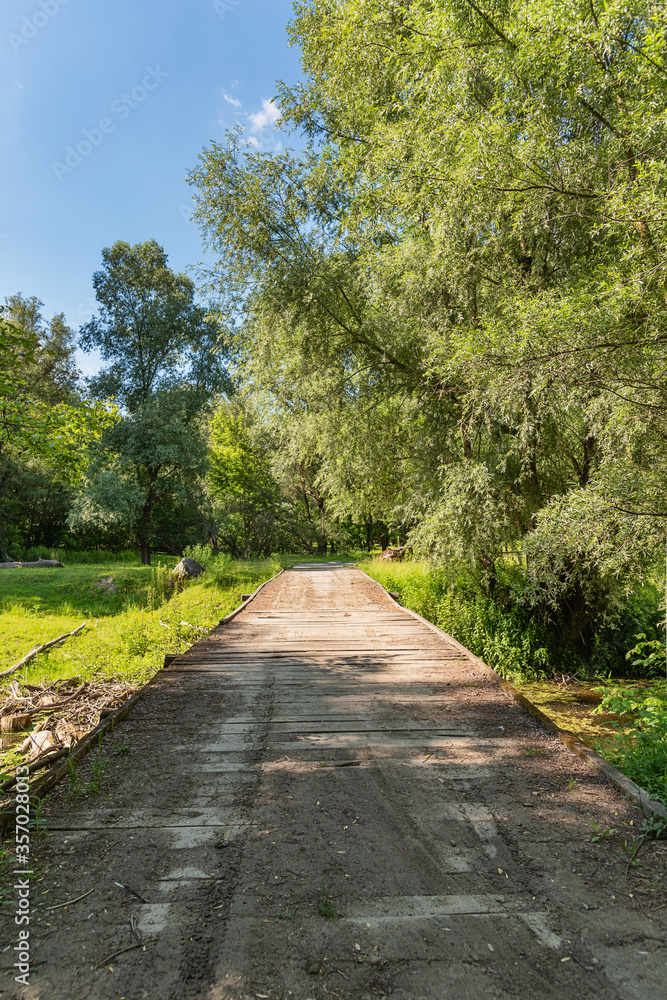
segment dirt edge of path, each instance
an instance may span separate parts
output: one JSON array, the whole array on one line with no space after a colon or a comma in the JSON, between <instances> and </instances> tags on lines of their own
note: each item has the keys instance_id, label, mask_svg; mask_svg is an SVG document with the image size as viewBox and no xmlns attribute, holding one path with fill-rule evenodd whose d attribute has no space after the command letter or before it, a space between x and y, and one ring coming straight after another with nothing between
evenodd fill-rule
<instances>
[{"instance_id":1,"label":"dirt edge of path","mask_svg":"<svg viewBox=\"0 0 667 1000\"><path fill-rule=\"evenodd\" d=\"M379 587L393 604L451 643L481 669L493 677L504 691L523 708L541 725L556 736L563 744L593 769L599 772L622 793L635 801L648 819L654 816L667 817L667 809L662 803L651 798L648 792L599 755L573 733L560 727L536 705L513 685L449 634L416 612L396 601L381 583L368 575L362 570L358 570Z\"/></svg>"}]
</instances>

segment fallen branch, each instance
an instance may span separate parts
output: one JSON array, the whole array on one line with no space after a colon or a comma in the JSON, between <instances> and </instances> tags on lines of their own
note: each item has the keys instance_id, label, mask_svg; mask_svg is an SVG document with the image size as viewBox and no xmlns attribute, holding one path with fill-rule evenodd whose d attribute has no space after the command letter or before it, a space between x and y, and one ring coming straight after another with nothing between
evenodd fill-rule
<instances>
[{"instance_id":1,"label":"fallen branch","mask_svg":"<svg viewBox=\"0 0 667 1000\"><path fill-rule=\"evenodd\" d=\"M26 761L23 766L28 766L30 774L31 774L52 762L61 758L69 753L70 747L51 747L48 751L41 753L36 757L31 760Z\"/></svg>"},{"instance_id":2,"label":"fallen branch","mask_svg":"<svg viewBox=\"0 0 667 1000\"><path fill-rule=\"evenodd\" d=\"M124 888L131 892L135 896L142 902L147 905L149 901L144 897L136 890L132 887L125 883Z\"/></svg>"},{"instance_id":3,"label":"fallen branch","mask_svg":"<svg viewBox=\"0 0 667 1000\"><path fill-rule=\"evenodd\" d=\"M64 568L63 564L57 560L44 560L40 558L38 561L28 562L20 562L12 561L0 563L0 569L21 568Z\"/></svg>"},{"instance_id":4,"label":"fallen branch","mask_svg":"<svg viewBox=\"0 0 667 1000\"><path fill-rule=\"evenodd\" d=\"M87 682L84 682L75 692L63 700L58 702L54 702L45 706L44 705L45 710L52 711L61 708L80 696L83 693L87 686Z\"/></svg>"},{"instance_id":5,"label":"fallen branch","mask_svg":"<svg viewBox=\"0 0 667 1000\"><path fill-rule=\"evenodd\" d=\"M145 948L147 944L153 943L158 940L157 936L140 944L136 944L122 949L112 954L112 955L98 963L98 967L106 967L112 960L125 953L140 948Z\"/></svg>"},{"instance_id":6,"label":"fallen branch","mask_svg":"<svg viewBox=\"0 0 667 1000\"><path fill-rule=\"evenodd\" d=\"M58 904L46 907L45 909L48 911L54 910L59 908L63 908L73 904L83 899L94 891L95 887L93 887L85 893L74 899Z\"/></svg>"},{"instance_id":7,"label":"fallen branch","mask_svg":"<svg viewBox=\"0 0 667 1000\"><path fill-rule=\"evenodd\" d=\"M131 932L134 937L136 941L139 945L143 945L143 939L139 932L137 928L136 917L133 913L130 918L130 926Z\"/></svg>"},{"instance_id":8,"label":"fallen branch","mask_svg":"<svg viewBox=\"0 0 667 1000\"><path fill-rule=\"evenodd\" d=\"M31 763L27 762L29 769L29 773L32 774L44 767L60 759L71 751L69 748L51 748L48 752L42 754ZM20 779L14 776L0 784L0 792L5 793L11 790L17 784Z\"/></svg>"},{"instance_id":9,"label":"fallen branch","mask_svg":"<svg viewBox=\"0 0 667 1000\"><path fill-rule=\"evenodd\" d=\"M39 654L48 650L81 632L88 622L85 622L76 629L44 644L35 646L25 657L12 667L4 671L0 672L0 678L7 676L17 671L32 660Z\"/></svg>"}]
</instances>

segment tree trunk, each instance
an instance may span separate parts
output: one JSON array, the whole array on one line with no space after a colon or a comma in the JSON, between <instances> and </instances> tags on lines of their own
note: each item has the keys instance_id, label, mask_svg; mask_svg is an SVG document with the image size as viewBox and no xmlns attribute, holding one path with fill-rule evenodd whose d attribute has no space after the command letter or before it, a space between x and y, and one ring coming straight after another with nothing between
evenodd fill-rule
<instances>
[{"instance_id":1,"label":"tree trunk","mask_svg":"<svg viewBox=\"0 0 667 1000\"><path fill-rule=\"evenodd\" d=\"M156 502L155 483L156 482L160 466L153 470L149 470L149 486L141 516L136 529L140 546L141 556L141 564L147 566L151 566L151 548L149 543L146 539L151 536L151 514Z\"/></svg>"},{"instance_id":2,"label":"tree trunk","mask_svg":"<svg viewBox=\"0 0 667 1000\"><path fill-rule=\"evenodd\" d=\"M479 560L479 564L484 588L489 597L493 597L495 592L498 581L495 565L495 561L490 557L486 555L482 555Z\"/></svg>"},{"instance_id":3,"label":"tree trunk","mask_svg":"<svg viewBox=\"0 0 667 1000\"><path fill-rule=\"evenodd\" d=\"M321 536L318 542L318 554L322 555L326 554L328 545L325 522L325 506L323 497L318 497L318 509L320 521L320 528Z\"/></svg>"},{"instance_id":4,"label":"tree trunk","mask_svg":"<svg viewBox=\"0 0 667 1000\"><path fill-rule=\"evenodd\" d=\"M562 602L564 614L567 624L568 641L583 653L589 648L591 635L591 611L581 584L578 581L572 594Z\"/></svg>"}]
</instances>

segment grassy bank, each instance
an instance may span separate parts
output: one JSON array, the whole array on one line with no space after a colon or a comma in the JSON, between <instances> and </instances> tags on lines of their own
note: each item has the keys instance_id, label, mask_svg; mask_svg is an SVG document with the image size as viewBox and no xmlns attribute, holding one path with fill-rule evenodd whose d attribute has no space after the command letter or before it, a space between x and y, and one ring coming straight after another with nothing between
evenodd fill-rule
<instances>
[{"instance_id":1,"label":"grassy bank","mask_svg":"<svg viewBox=\"0 0 667 1000\"><path fill-rule=\"evenodd\" d=\"M181 652L238 605L240 593L250 591L281 569L276 560L254 560L236 563L225 557L208 560L207 573L181 590L172 589L170 572L177 561L175 557L160 557L159 565L150 568L107 557L104 562L69 562L64 569L0 570L0 670L8 668L35 646L88 622L83 633L48 653L40 656L14 678L34 685L76 675L82 680L117 679L142 684L160 667L165 652ZM0 690L7 688L12 678L4 678Z\"/></svg>"}]
</instances>

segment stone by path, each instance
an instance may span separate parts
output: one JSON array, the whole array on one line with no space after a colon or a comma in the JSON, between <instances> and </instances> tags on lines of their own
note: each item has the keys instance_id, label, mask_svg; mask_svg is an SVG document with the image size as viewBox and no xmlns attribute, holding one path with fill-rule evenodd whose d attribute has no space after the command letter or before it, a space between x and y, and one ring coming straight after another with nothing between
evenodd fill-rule
<instances>
[{"instance_id":1,"label":"stone by path","mask_svg":"<svg viewBox=\"0 0 667 1000\"><path fill-rule=\"evenodd\" d=\"M665 845L645 846L645 868L628 867L619 836L631 838L642 818L616 792L505 696L495 682L451 644L402 611L359 571L336 565L303 565L286 572L265 588L234 621L222 626L159 674L140 703L80 771L83 784L102 769L99 794L68 800L63 786L49 799L46 838L36 849L43 874L34 889L31 986L14 988L8 950L1 953L0 996L33 1000L321 1000L328 998L472 1000L519 997L531 1000L664 1000L667 979ZM619 832L593 844L594 824ZM10 922L6 905L0 912L2 934Z\"/></svg>"}]
</instances>

